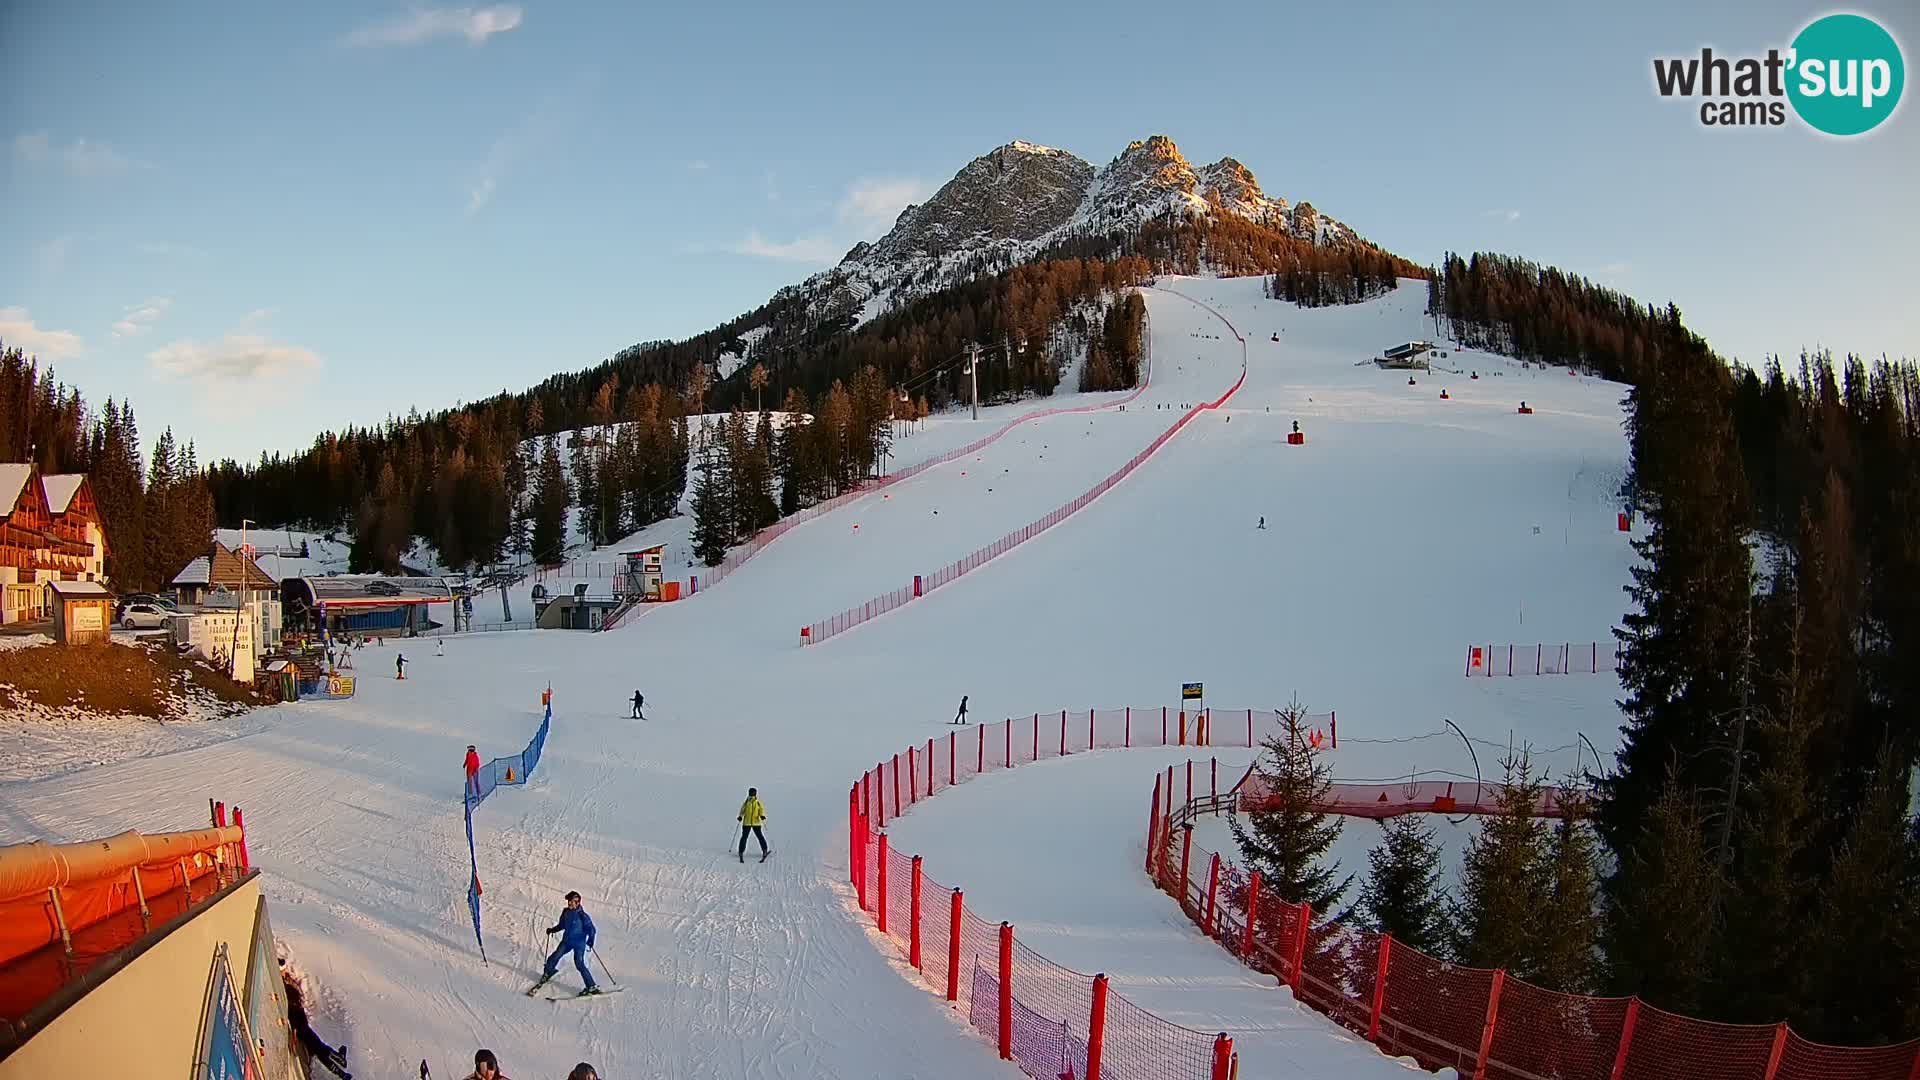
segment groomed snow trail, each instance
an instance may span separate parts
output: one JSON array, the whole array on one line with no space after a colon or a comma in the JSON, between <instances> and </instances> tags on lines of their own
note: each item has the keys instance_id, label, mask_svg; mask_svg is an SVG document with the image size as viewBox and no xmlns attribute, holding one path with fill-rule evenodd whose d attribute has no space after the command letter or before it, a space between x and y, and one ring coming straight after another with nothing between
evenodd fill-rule
<instances>
[{"instance_id":1,"label":"groomed snow trail","mask_svg":"<svg viewBox=\"0 0 1920 1080\"><path fill-rule=\"evenodd\" d=\"M1627 556L1605 491L1623 456L1616 387L1474 358L1503 374L1420 385L1352 362L1422 332L1417 285L1362 307L1304 311L1260 297L1258 281L1185 280L1176 287L1221 308L1249 335L1251 375L1228 409L1203 415L1122 485L1050 533L895 614L813 650L797 647L797 628L966 553L1080 493L1174 422L1179 404L1214 398L1240 374L1240 347L1207 312L1151 292L1156 386L1128 409L1026 424L970 462L949 464L795 530L697 602L673 605L614 633L500 633L362 652L357 699L279 707L251 735L0 788L0 840L178 828L201 820L209 795L244 806L279 931L326 988L320 1026L352 1045L359 1075L406 1075L424 1057L454 1076L476 1045L495 1048L512 1076L560 1075L583 1059L618 1077L969 1077L1016 1074L937 1000L898 975L847 905L844 828L846 788L866 766L943 731L961 693L978 719L1051 708L1172 702L1181 679L1205 679L1213 703L1278 704L1296 691L1310 707L1341 710L1343 776L1462 765L1430 741L1363 748L1356 739L1430 733L1448 715L1478 735L1561 745L1575 729L1611 747L1610 679L1463 680L1459 664L1468 641L1594 639L1617 617ZM1040 949L1061 962L1166 982L1213 981L1240 995L1208 1005L1139 998L1196 1027L1276 1031L1273 1063L1248 1053L1249 1075L1342 1076L1388 1064L1287 1003L1180 928L1170 902L1147 889L1134 854L1155 760L1120 753L1013 771L978 787L1019 829L956 790L915 809L902 831L951 820L950 840L917 836L932 875L966 886L982 914L1062 935ZM500 790L476 812L491 967L480 964L466 915L459 761L468 741L488 756L519 750L539 722L539 691L555 686L555 730L531 785ZM564 891L579 888L600 927L599 953L629 992L568 1009L524 998ZM733 861L734 814L749 784L760 788L776 853L765 865ZM1076 925L1062 896L1105 896L1116 912ZM1058 818L1064 848L1040 841L1056 794L1091 815ZM647 693L649 723L624 719L633 689ZM1299 417L1307 447L1283 446L1284 422ZM404 683L390 677L396 650L413 660ZM991 856L976 870L958 861L968 850Z\"/></svg>"}]
</instances>

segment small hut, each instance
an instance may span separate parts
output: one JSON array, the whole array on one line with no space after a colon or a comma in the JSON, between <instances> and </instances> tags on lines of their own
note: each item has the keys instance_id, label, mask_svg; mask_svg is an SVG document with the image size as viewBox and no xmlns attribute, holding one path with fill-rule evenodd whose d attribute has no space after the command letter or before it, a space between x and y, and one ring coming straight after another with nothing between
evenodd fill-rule
<instances>
[{"instance_id":1,"label":"small hut","mask_svg":"<svg viewBox=\"0 0 1920 1080\"><path fill-rule=\"evenodd\" d=\"M54 637L60 644L77 645L104 643L110 639L114 596L104 585L94 581L56 581L47 582L48 603L54 623Z\"/></svg>"}]
</instances>

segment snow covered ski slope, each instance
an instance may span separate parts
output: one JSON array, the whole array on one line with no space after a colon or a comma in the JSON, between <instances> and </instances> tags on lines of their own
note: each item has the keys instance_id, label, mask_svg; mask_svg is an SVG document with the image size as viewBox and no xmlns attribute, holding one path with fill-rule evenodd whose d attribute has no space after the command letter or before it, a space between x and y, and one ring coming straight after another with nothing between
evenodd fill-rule
<instances>
[{"instance_id":1,"label":"snow covered ski slope","mask_svg":"<svg viewBox=\"0 0 1920 1080\"><path fill-rule=\"evenodd\" d=\"M1049 709L1175 702L1181 681L1203 680L1211 703L1339 710L1338 775L1354 779L1473 768L1458 743L1428 738L1446 717L1490 743L1569 747L1582 732L1604 752L1615 742L1611 676L1465 680L1460 666L1468 643L1603 640L1622 608L1629 554L1611 494L1625 462L1618 386L1467 353L1446 358L1462 375L1389 373L1358 362L1397 342L1430 334L1418 284L1360 307L1304 310L1263 298L1258 279L1163 282L1216 308L1247 336L1247 382L1222 409L1204 413L1117 487L1055 528L934 593L817 648L798 647L797 627L949 562L1073 498L1152 441L1191 402L1214 399L1241 375L1241 346L1215 315L1178 295L1151 290L1154 385L1129 407L1027 423L968 461L945 464L795 529L715 588L611 633L489 633L411 649L404 683L381 648L366 653L355 699L279 707L237 739L76 771L49 759L45 779L0 784L0 839L76 838L197 821L210 794L244 806L278 930L326 992L311 1007L322 1030L352 1044L360 1076L401 1075L425 1057L445 1072L481 1044L498 1050L511 1076L561 1075L580 1059L623 1077L970 1077L1018 1074L941 1002L890 968L845 889L847 784L876 760L943 731L963 693L976 720ZM1059 962L1113 974L1115 991L1191 1026L1241 1038L1243 1076L1348 1077L1405 1072L1229 963L1140 874L1140 805L1167 753L1122 750L1012 771L918 806L897 824L897 844ZM467 919L459 760L468 741L486 756L517 751L539 722L541 689L554 686L554 726L532 783L495 794L475 815L491 967L480 963ZM599 928L597 951L627 991L587 1009L554 1009L524 998L566 890L579 889ZM736 863L734 813L748 785L759 787L778 860ZM646 693L648 722L625 719L634 689ZM1284 443L1296 418L1307 444ZM1571 749L1542 756L1565 770Z\"/></svg>"}]
</instances>

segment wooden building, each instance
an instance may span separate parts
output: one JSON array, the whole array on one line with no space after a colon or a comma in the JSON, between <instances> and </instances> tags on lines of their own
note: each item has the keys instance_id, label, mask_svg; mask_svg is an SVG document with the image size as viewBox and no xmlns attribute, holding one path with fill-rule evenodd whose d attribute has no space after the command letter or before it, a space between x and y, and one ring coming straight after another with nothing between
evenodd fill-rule
<instances>
[{"instance_id":1,"label":"wooden building","mask_svg":"<svg viewBox=\"0 0 1920 1080\"><path fill-rule=\"evenodd\" d=\"M55 580L44 585L54 626L54 638L59 644L78 645L105 643L109 640L113 615L114 596L104 585L94 581L65 581Z\"/></svg>"},{"instance_id":2,"label":"wooden building","mask_svg":"<svg viewBox=\"0 0 1920 1080\"><path fill-rule=\"evenodd\" d=\"M104 529L88 482L83 474L43 474L26 463L0 463L0 622L10 623L48 618L50 614L45 584L52 581L105 581L104 561L108 548Z\"/></svg>"}]
</instances>

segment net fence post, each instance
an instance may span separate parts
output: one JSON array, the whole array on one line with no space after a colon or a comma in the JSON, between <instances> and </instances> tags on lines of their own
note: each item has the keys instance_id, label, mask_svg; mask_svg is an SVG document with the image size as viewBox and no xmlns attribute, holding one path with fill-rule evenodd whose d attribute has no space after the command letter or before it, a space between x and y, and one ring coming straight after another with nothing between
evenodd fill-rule
<instances>
[{"instance_id":1,"label":"net fence post","mask_svg":"<svg viewBox=\"0 0 1920 1080\"><path fill-rule=\"evenodd\" d=\"M910 901L910 937L909 958L911 966L918 970L923 970L921 951L922 899L922 856L916 854L912 857L911 866Z\"/></svg>"},{"instance_id":2,"label":"net fence post","mask_svg":"<svg viewBox=\"0 0 1920 1080\"><path fill-rule=\"evenodd\" d=\"M1378 1043L1381 1018L1393 939L1391 933L1384 933L1379 936L1377 969L1367 1037L1370 1042Z\"/></svg>"},{"instance_id":3,"label":"net fence post","mask_svg":"<svg viewBox=\"0 0 1920 1080\"><path fill-rule=\"evenodd\" d=\"M1610 1080L1622 1080L1627 1062L1640 1007L1640 999L1636 996L1629 999L1616 1055L1610 1075ZM1920 1071L1920 1055L1916 1056L1916 1069Z\"/></svg>"},{"instance_id":4,"label":"net fence post","mask_svg":"<svg viewBox=\"0 0 1920 1080\"><path fill-rule=\"evenodd\" d=\"M910 746L907 751L908 795L909 806L917 802L918 796L917 747ZM896 769L898 763L896 758Z\"/></svg>"},{"instance_id":5,"label":"net fence post","mask_svg":"<svg viewBox=\"0 0 1920 1080\"><path fill-rule=\"evenodd\" d=\"M1215 933L1220 862L1219 854L1213 853L1210 861L1203 927L1208 936L1212 937Z\"/></svg>"},{"instance_id":6,"label":"net fence post","mask_svg":"<svg viewBox=\"0 0 1920 1080\"><path fill-rule=\"evenodd\" d=\"M1782 1021L1776 1027L1770 1054L1764 1075L1763 1080L1775 1080L1778 1073L1787 1040L1788 1028L1786 1022Z\"/></svg>"},{"instance_id":7,"label":"net fence post","mask_svg":"<svg viewBox=\"0 0 1920 1080\"><path fill-rule=\"evenodd\" d=\"M1089 1020L1086 1080L1099 1080L1101 1074L1108 991L1108 977L1103 972L1094 976Z\"/></svg>"},{"instance_id":8,"label":"net fence post","mask_svg":"<svg viewBox=\"0 0 1920 1080\"><path fill-rule=\"evenodd\" d=\"M1506 974L1505 969L1497 969L1494 974L1489 994L1482 1034L1479 1046L1474 1073L1474 1080L1485 1080L1487 1073L1487 1065L1498 1016L1498 1008Z\"/></svg>"},{"instance_id":9,"label":"net fence post","mask_svg":"<svg viewBox=\"0 0 1920 1080\"><path fill-rule=\"evenodd\" d=\"M1298 914L1295 939L1291 956L1292 968L1288 984L1297 999L1302 979L1306 949L1311 933L1313 910L1310 903L1303 901L1298 905Z\"/></svg>"},{"instance_id":10,"label":"net fence post","mask_svg":"<svg viewBox=\"0 0 1920 1080\"><path fill-rule=\"evenodd\" d=\"M877 898L876 907L877 927L883 934L888 930L888 869L889 854L887 834L883 831L877 836Z\"/></svg>"},{"instance_id":11,"label":"net fence post","mask_svg":"<svg viewBox=\"0 0 1920 1080\"><path fill-rule=\"evenodd\" d=\"M1222 1031L1215 1036L1210 1074L1210 1080L1230 1080L1233 1060L1232 1038Z\"/></svg>"},{"instance_id":12,"label":"net fence post","mask_svg":"<svg viewBox=\"0 0 1920 1080\"><path fill-rule=\"evenodd\" d=\"M1002 922L999 928L999 986L998 1015L998 1046L1000 1057L1004 1060L1012 1060L1012 991L1011 987L1013 944L1013 929L1010 923Z\"/></svg>"},{"instance_id":13,"label":"net fence post","mask_svg":"<svg viewBox=\"0 0 1920 1080\"><path fill-rule=\"evenodd\" d=\"M1183 826L1181 862L1177 901L1184 913L1188 911L1188 884L1194 827L1190 822Z\"/></svg>"},{"instance_id":14,"label":"net fence post","mask_svg":"<svg viewBox=\"0 0 1920 1080\"><path fill-rule=\"evenodd\" d=\"M1151 874L1153 866L1153 858L1158 832L1161 796L1160 791L1160 779L1157 774L1150 807L1149 827L1146 846L1146 859L1143 867L1147 873Z\"/></svg>"},{"instance_id":15,"label":"net fence post","mask_svg":"<svg viewBox=\"0 0 1920 1080\"><path fill-rule=\"evenodd\" d=\"M957 1001L959 981L963 911L963 891L955 887L951 892L946 995L946 1000L950 1002Z\"/></svg>"}]
</instances>

